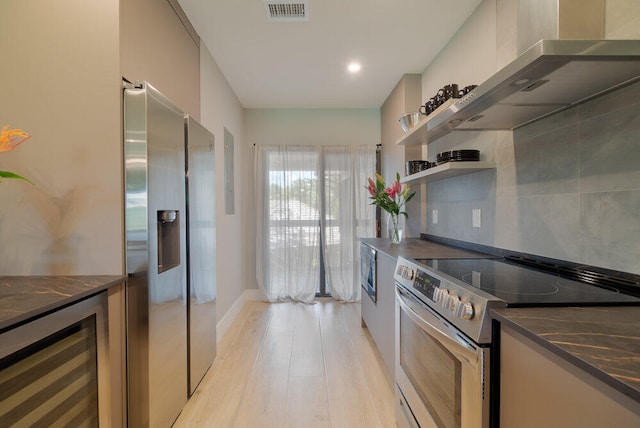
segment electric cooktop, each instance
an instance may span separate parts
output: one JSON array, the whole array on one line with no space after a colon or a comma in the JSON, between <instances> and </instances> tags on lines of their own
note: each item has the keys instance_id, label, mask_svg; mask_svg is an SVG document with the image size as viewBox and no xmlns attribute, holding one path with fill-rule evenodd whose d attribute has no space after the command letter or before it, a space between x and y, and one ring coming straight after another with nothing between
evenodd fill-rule
<instances>
[{"instance_id":1,"label":"electric cooktop","mask_svg":"<svg viewBox=\"0 0 640 428\"><path fill-rule=\"evenodd\" d=\"M415 259L417 263L425 265L437 272L444 274L473 287L503 300L508 307L543 306L586 306L609 305L640 305L640 298L625 294L610 286L598 286L574 280L568 279L500 259Z\"/></svg>"}]
</instances>

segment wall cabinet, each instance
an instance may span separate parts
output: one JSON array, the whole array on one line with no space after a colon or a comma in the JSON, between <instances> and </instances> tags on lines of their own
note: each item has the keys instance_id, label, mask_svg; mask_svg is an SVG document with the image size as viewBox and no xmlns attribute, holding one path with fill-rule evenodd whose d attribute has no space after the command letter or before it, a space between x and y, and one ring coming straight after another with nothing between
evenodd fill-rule
<instances>
[{"instance_id":1,"label":"wall cabinet","mask_svg":"<svg viewBox=\"0 0 640 428\"><path fill-rule=\"evenodd\" d=\"M542 347L519 333L503 325L501 329L500 372L500 428L574 427L578 428L623 427L640 427L640 404Z\"/></svg>"},{"instance_id":2,"label":"wall cabinet","mask_svg":"<svg viewBox=\"0 0 640 428\"><path fill-rule=\"evenodd\" d=\"M390 379L394 379L395 356L394 348L395 338L394 320L395 302L395 296L393 275L396 263L396 259L383 253L378 250L377 255L377 300L375 303L369 295L364 292L362 294L361 307L362 325L367 327L382 357L390 375Z\"/></svg>"}]
</instances>

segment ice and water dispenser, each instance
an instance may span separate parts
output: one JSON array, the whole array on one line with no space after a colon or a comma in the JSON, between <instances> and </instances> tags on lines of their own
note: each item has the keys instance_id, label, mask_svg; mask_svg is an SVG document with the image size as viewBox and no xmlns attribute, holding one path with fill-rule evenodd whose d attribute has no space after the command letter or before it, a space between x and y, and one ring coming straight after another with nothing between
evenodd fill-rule
<instances>
[{"instance_id":1,"label":"ice and water dispenser","mask_svg":"<svg viewBox=\"0 0 640 428\"><path fill-rule=\"evenodd\" d=\"M159 274L180 265L180 212L176 210L159 210L157 213L157 234L158 238L157 242L158 248L158 274Z\"/></svg>"}]
</instances>

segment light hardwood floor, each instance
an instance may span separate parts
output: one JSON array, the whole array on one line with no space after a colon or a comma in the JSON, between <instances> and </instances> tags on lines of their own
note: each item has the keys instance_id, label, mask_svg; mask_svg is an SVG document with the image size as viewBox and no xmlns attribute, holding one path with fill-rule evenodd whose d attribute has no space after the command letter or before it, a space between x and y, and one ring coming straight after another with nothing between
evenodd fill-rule
<instances>
[{"instance_id":1,"label":"light hardwood floor","mask_svg":"<svg viewBox=\"0 0 640 428\"><path fill-rule=\"evenodd\" d=\"M320 299L316 304L248 302L244 307L219 344L217 358L196 391L183 410L173 427L336 427L354 428L359 427L395 427L394 404L392 384L381 357L375 348L369 332L361 327L359 303L338 303L329 299Z\"/></svg>"}]
</instances>

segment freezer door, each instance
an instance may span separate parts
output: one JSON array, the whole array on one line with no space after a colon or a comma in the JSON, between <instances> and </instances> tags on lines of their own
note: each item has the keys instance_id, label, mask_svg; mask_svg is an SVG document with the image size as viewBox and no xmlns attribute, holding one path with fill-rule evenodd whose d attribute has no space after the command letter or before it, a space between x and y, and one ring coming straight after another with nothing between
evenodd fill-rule
<instances>
[{"instance_id":1,"label":"freezer door","mask_svg":"<svg viewBox=\"0 0 640 428\"><path fill-rule=\"evenodd\" d=\"M184 113L147 83L125 90L124 95L125 216L127 243L127 270L129 274L127 289L127 343L129 402L129 426L142 427L170 427L188 399L187 374L186 249L186 228L184 130Z\"/></svg>"},{"instance_id":2,"label":"freezer door","mask_svg":"<svg viewBox=\"0 0 640 428\"><path fill-rule=\"evenodd\" d=\"M185 123L187 146L187 197L188 203L187 234L188 246L188 306L189 332L188 336L189 358L189 391L192 395L216 356L216 275L215 168L214 135L191 117L186 116Z\"/></svg>"}]
</instances>

